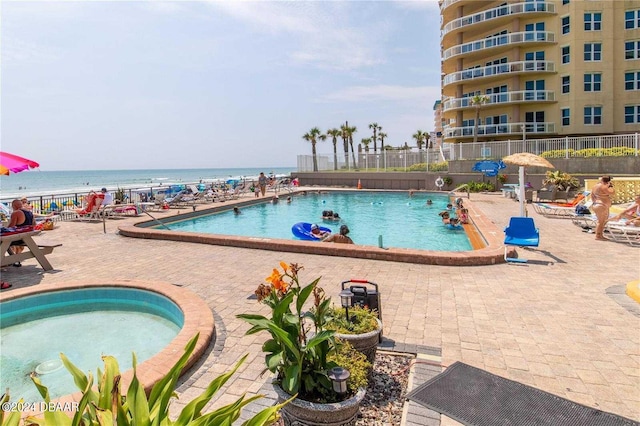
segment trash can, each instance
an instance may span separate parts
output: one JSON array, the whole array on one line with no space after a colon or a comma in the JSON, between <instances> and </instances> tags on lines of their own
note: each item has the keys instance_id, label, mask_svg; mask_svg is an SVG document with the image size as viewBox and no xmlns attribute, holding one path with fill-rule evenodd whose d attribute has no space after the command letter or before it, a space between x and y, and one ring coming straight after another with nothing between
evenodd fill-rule
<instances>
[{"instance_id":1,"label":"trash can","mask_svg":"<svg viewBox=\"0 0 640 426\"><path fill-rule=\"evenodd\" d=\"M366 307L377 312L377 316L380 321L382 320L380 293L377 284L363 279L350 279L341 283L342 290L345 290L349 285L349 289L353 294L351 306L355 306ZM380 333L379 341L382 342L382 333Z\"/></svg>"}]
</instances>

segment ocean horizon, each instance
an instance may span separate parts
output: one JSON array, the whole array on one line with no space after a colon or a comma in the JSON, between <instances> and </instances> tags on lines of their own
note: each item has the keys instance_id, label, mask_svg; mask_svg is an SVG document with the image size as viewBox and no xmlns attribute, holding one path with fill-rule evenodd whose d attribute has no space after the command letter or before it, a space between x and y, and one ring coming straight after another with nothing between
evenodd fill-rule
<instances>
[{"instance_id":1,"label":"ocean horizon","mask_svg":"<svg viewBox=\"0 0 640 426\"><path fill-rule=\"evenodd\" d=\"M258 168L260 167L242 168L171 169L108 170L66 171L41 171L37 169L0 177L0 199L4 200L16 198L65 193L84 193L104 187L111 191L121 188L128 189L146 188L153 186L189 183L225 181L229 179L239 179L256 180L260 172L279 176L288 175L296 170L296 166L286 167Z\"/></svg>"}]
</instances>

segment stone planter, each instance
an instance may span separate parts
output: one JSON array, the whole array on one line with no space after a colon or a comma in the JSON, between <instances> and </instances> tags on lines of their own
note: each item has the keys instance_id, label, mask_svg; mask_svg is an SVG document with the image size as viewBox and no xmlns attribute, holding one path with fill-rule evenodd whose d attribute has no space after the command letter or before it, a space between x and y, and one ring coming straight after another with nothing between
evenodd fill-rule
<instances>
[{"instance_id":1,"label":"stone planter","mask_svg":"<svg viewBox=\"0 0 640 426\"><path fill-rule=\"evenodd\" d=\"M335 333L335 337L348 342L357 350L365 355L368 361L373 365L381 332L382 332L382 322L377 318L378 325L378 329L364 334L349 334Z\"/></svg>"},{"instance_id":2,"label":"stone planter","mask_svg":"<svg viewBox=\"0 0 640 426\"><path fill-rule=\"evenodd\" d=\"M308 402L297 398L286 405L281 409L280 413L285 426L309 426L320 425L343 426L351 426L355 424L359 410L360 404L364 398L366 390L362 387L355 396L342 402L325 404ZM278 384L274 383L273 386L278 396L278 403L288 400L291 396L284 391Z\"/></svg>"}]
</instances>

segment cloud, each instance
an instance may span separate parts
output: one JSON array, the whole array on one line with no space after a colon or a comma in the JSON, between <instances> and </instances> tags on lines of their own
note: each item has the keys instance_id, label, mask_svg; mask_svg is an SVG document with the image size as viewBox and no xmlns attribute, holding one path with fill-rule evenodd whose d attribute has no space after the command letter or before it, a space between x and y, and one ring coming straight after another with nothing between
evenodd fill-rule
<instances>
[{"instance_id":1,"label":"cloud","mask_svg":"<svg viewBox=\"0 0 640 426\"><path fill-rule=\"evenodd\" d=\"M294 46L287 54L293 64L334 70L349 71L385 63L381 42L388 29L383 20L373 23L371 19L381 20L373 14L367 14L360 2L356 8L349 2L261 2L221 1L208 4L250 26L252 30L287 37ZM376 32L370 31L375 24Z\"/></svg>"},{"instance_id":2,"label":"cloud","mask_svg":"<svg viewBox=\"0 0 640 426\"><path fill-rule=\"evenodd\" d=\"M326 95L324 99L328 101L352 102L373 101L378 101L383 100L401 102L407 101L440 99L440 87L436 86L415 86L377 85L375 86L352 86Z\"/></svg>"},{"instance_id":3,"label":"cloud","mask_svg":"<svg viewBox=\"0 0 640 426\"><path fill-rule=\"evenodd\" d=\"M425 10L434 8L439 9L438 0L413 0L409 1L403 0L394 0L394 4L399 7L403 9L418 10Z\"/></svg>"}]
</instances>

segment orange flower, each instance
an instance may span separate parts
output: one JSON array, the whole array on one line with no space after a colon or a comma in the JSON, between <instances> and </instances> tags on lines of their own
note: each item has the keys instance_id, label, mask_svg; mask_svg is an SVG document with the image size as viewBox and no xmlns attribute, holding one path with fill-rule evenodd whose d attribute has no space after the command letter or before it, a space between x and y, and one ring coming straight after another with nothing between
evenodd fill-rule
<instances>
[{"instance_id":1,"label":"orange flower","mask_svg":"<svg viewBox=\"0 0 640 426\"><path fill-rule=\"evenodd\" d=\"M272 281L272 284L274 288L280 292L285 293L286 293L287 289L288 289L288 285L285 281L281 280L276 280L278 281Z\"/></svg>"},{"instance_id":2,"label":"orange flower","mask_svg":"<svg viewBox=\"0 0 640 426\"><path fill-rule=\"evenodd\" d=\"M285 273L287 272L289 268L288 264L284 263L286 262L280 261L280 263L279 263L282 268L285 272Z\"/></svg>"},{"instance_id":3,"label":"orange flower","mask_svg":"<svg viewBox=\"0 0 640 426\"><path fill-rule=\"evenodd\" d=\"M274 268L271 275L269 277L265 278L266 281L272 283L270 284L275 285L274 283L277 281L281 281L282 275L278 270Z\"/></svg>"}]
</instances>

